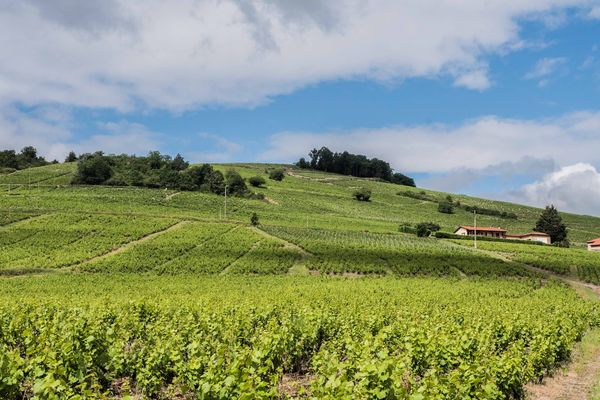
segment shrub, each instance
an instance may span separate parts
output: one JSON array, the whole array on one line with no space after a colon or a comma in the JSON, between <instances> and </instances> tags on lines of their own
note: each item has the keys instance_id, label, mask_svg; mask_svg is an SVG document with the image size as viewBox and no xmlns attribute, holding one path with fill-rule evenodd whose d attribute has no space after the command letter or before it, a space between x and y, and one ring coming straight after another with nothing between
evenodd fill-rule
<instances>
[{"instance_id":1,"label":"shrub","mask_svg":"<svg viewBox=\"0 0 600 400\"><path fill-rule=\"evenodd\" d=\"M110 179L113 173L108 159L102 152L98 152L91 155L88 155L80 159L78 163L77 173L73 180L75 183L96 185L94 184L101 184Z\"/></svg>"},{"instance_id":2,"label":"shrub","mask_svg":"<svg viewBox=\"0 0 600 400\"><path fill-rule=\"evenodd\" d=\"M399 232L412 234L416 234L416 228L411 225L407 224L401 224L399 227Z\"/></svg>"},{"instance_id":3,"label":"shrub","mask_svg":"<svg viewBox=\"0 0 600 400\"><path fill-rule=\"evenodd\" d=\"M65 163L75 162L78 159L76 153L72 151L71 150L65 159Z\"/></svg>"},{"instance_id":4,"label":"shrub","mask_svg":"<svg viewBox=\"0 0 600 400\"><path fill-rule=\"evenodd\" d=\"M440 226L437 224L430 222L421 222L423 223L418 223L416 226L416 232L417 236L422 237L426 237L430 236L433 232L436 232L440 230Z\"/></svg>"},{"instance_id":5,"label":"shrub","mask_svg":"<svg viewBox=\"0 0 600 400\"><path fill-rule=\"evenodd\" d=\"M356 190L353 195L357 201L369 201L372 193L370 189L366 188L361 188L357 190Z\"/></svg>"},{"instance_id":6,"label":"shrub","mask_svg":"<svg viewBox=\"0 0 600 400\"><path fill-rule=\"evenodd\" d=\"M448 214L453 214L454 212L454 208L452 204L446 201L442 202L441 201L438 205L438 212Z\"/></svg>"},{"instance_id":7,"label":"shrub","mask_svg":"<svg viewBox=\"0 0 600 400\"><path fill-rule=\"evenodd\" d=\"M265 179L263 177L259 176L254 176L250 178L249 177L248 182L254 187L260 187L266 183Z\"/></svg>"},{"instance_id":8,"label":"shrub","mask_svg":"<svg viewBox=\"0 0 600 400\"><path fill-rule=\"evenodd\" d=\"M241 196L246 195L248 191L245 181L237 171L233 169L228 169L225 175L225 180L227 184L228 188L228 193L232 195L236 195Z\"/></svg>"},{"instance_id":9,"label":"shrub","mask_svg":"<svg viewBox=\"0 0 600 400\"><path fill-rule=\"evenodd\" d=\"M250 219L250 223L254 226L258 226L259 224L259 219L258 215L254 212L251 216Z\"/></svg>"},{"instance_id":10,"label":"shrub","mask_svg":"<svg viewBox=\"0 0 600 400\"><path fill-rule=\"evenodd\" d=\"M277 181L281 181L284 179L285 175L285 173L283 169L274 169L269 172L269 179L271 179Z\"/></svg>"}]
</instances>

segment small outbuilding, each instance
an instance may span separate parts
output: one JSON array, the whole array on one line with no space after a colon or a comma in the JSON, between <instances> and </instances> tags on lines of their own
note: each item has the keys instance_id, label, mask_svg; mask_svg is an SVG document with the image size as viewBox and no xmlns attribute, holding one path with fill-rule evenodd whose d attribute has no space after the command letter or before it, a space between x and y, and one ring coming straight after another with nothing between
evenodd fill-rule
<instances>
[{"instance_id":1,"label":"small outbuilding","mask_svg":"<svg viewBox=\"0 0 600 400\"><path fill-rule=\"evenodd\" d=\"M454 234L459 235L468 235L473 236L473 235L489 237L500 238L505 238L507 232L505 229L493 227L482 227L464 226L460 226L455 230Z\"/></svg>"},{"instance_id":2,"label":"small outbuilding","mask_svg":"<svg viewBox=\"0 0 600 400\"><path fill-rule=\"evenodd\" d=\"M532 241L539 242L546 244L551 244L551 238L548 234L540 232L529 232L531 233L519 234L507 234L506 237L507 239L520 240Z\"/></svg>"},{"instance_id":3,"label":"small outbuilding","mask_svg":"<svg viewBox=\"0 0 600 400\"><path fill-rule=\"evenodd\" d=\"M598 239L594 239L587 242L587 246L589 251L600 252L600 238L596 238Z\"/></svg>"}]
</instances>

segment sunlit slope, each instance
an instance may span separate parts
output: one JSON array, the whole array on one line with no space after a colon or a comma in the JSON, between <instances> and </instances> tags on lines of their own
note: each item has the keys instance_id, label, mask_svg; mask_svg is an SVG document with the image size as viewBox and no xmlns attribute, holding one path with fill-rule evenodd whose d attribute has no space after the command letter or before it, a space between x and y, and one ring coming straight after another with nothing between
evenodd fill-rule
<instances>
[{"instance_id":1,"label":"sunlit slope","mask_svg":"<svg viewBox=\"0 0 600 400\"><path fill-rule=\"evenodd\" d=\"M472 223L473 215L462 209L456 209L453 215L438 213L436 200L442 200L449 194L340 175L296 169L288 166L288 175L280 182L267 179L266 187L252 189L265 194L266 201L228 198L227 216L229 220L246 222L253 211L257 213L262 224L283 226L385 232L396 232L399 224L429 221L439 223L444 231L453 231L457 225ZM134 213L151 216L173 216L217 220L224 215L224 199L216 195L196 192L183 192L173 196L173 191L130 188L88 187L56 187L68 184L75 169L75 164L60 164L30 169L0 176L0 205L3 216L0 221L11 220L6 215L9 209L13 213L57 211ZM531 231L541 210L528 206L451 194L454 200L459 200L463 205L478 206L517 214L517 219L480 215L477 222L481 226L499 226L516 233ZM579 244L600 235L600 218L564 213L563 217L570 231L569 238ZM267 178L266 169L274 166L262 164L216 165L220 169L235 168L245 177L260 175ZM352 192L359 187L367 187L373 192L371 202L359 202L353 199ZM397 194L406 191L416 193L425 192L429 200L421 200Z\"/></svg>"}]
</instances>

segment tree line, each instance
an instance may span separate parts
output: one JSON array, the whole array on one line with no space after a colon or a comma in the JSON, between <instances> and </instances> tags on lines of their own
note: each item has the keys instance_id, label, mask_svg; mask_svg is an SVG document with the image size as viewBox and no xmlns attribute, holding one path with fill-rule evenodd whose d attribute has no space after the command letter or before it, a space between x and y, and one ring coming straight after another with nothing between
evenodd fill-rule
<instances>
[{"instance_id":1,"label":"tree line","mask_svg":"<svg viewBox=\"0 0 600 400\"><path fill-rule=\"evenodd\" d=\"M0 168L7 172L50 164L44 157L39 156L35 147L31 146L26 146L18 153L14 150L4 150L0 151Z\"/></svg>"},{"instance_id":2,"label":"tree line","mask_svg":"<svg viewBox=\"0 0 600 400\"><path fill-rule=\"evenodd\" d=\"M224 195L227 186L227 193L231 195L253 198L259 198L263 196L249 191L245 181L238 172L232 169L228 170L224 174L220 171L215 169L209 164L190 166L179 153L174 157L155 151L150 152L147 156L119 155L106 155L100 152L82 154L78 158L77 171L71 183L76 184L122 186L131 186L153 188L162 188L186 191L201 191Z\"/></svg>"},{"instance_id":3,"label":"tree line","mask_svg":"<svg viewBox=\"0 0 600 400\"><path fill-rule=\"evenodd\" d=\"M310 159L308 162L303 156L296 164L300 168L317 170L365 178L377 178L389 182L397 184L416 187L415 183L413 179L401 173L393 171L388 162L374 158L370 159L363 155L353 154L346 151L341 153L333 152L325 146L318 150L315 148L308 154Z\"/></svg>"}]
</instances>

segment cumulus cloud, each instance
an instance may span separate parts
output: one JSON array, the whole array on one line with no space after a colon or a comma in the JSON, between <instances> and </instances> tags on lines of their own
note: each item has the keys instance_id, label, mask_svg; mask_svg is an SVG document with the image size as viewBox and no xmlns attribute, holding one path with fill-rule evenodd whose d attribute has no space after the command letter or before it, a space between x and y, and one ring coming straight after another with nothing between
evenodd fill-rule
<instances>
[{"instance_id":1,"label":"cumulus cloud","mask_svg":"<svg viewBox=\"0 0 600 400\"><path fill-rule=\"evenodd\" d=\"M62 160L67 153L72 150L77 153L92 152L100 150L109 153L120 153L125 152L142 154L159 147L164 139L161 135L148 129L144 126L123 121L98 124L96 131L86 138L78 138L73 133L76 129L73 119L69 111L60 107L42 107L25 112L13 107L0 108L0 149L14 149L18 150L25 146L33 145L49 160L55 159Z\"/></svg>"},{"instance_id":2,"label":"cumulus cloud","mask_svg":"<svg viewBox=\"0 0 600 400\"><path fill-rule=\"evenodd\" d=\"M524 186L519 190L509 193L512 199L538 206L553 204L562 210L596 215L600 215L600 174L595 167L587 163L577 163L562 168L545 176L540 180Z\"/></svg>"},{"instance_id":3,"label":"cumulus cloud","mask_svg":"<svg viewBox=\"0 0 600 400\"><path fill-rule=\"evenodd\" d=\"M369 79L395 83L407 78L450 76L458 86L479 90L489 87L486 58L490 53L511 51L522 40L519 36L519 22L523 19L559 13L566 8L587 5L587 0L480 1L472 0L442 2L430 0L385 1L381 0L305 1L183 0L175 4L162 0L135 2L121 0L59 1L28 0L0 3L0 103L20 103L30 105L53 103L87 107L107 107L126 111L142 106L179 111L214 104L252 106L309 84L332 79Z\"/></svg>"},{"instance_id":4,"label":"cumulus cloud","mask_svg":"<svg viewBox=\"0 0 600 400\"><path fill-rule=\"evenodd\" d=\"M553 160L560 166L584 160L593 163L600 163L600 112L578 112L555 118L536 120L504 119L492 116L480 118L457 125L438 124L388 127L377 129L359 129L346 132L283 132L272 136L269 148L262 155L262 159L286 162L297 159L314 147L326 146L337 151L346 150L388 160L395 169L415 173L444 173L461 168L480 169L507 162L517 163L525 158Z\"/></svg>"}]
</instances>

